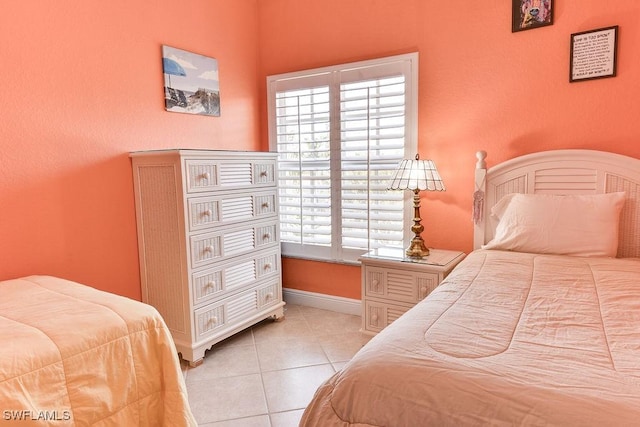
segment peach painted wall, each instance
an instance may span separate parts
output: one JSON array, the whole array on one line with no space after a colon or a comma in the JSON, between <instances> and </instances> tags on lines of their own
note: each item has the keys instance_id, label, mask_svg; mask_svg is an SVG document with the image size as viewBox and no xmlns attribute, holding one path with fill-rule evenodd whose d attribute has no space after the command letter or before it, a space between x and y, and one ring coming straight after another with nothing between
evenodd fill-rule
<instances>
[{"instance_id":1,"label":"peach painted wall","mask_svg":"<svg viewBox=\"0 0 640 427\"><path fill-rule=\"evenodd\" d=\"M546 149L575 148L607 150L640 158L640 49L639 4L636 0L619 0L605 4L601 0L555 1L555 23L551 26L511 34L511 1L480 2L409 0L270 0L259 2L260 30L260 72L262 76L413 51L420 53L419 147L421 156L434 159L447 187L445 193L423 194L422 212L426 229L423 234L429 246L467 251L472 249L471 200L475 151L487 149L489 165L523 154ZM570 34L613 25L620 25L618 77L575 83L568 83ZM285 287L355 298L361 296L357 267L331 265L329 271L323 263L284 259L283 266ZM263 103L261 113L263 139L267 139L266 108ZM266 96L264 79L261 83L262 100Z\"/></svg>"},{"instance_id":2,"label":"peach painted wall","mask_svg":"<svg viewBox=\"0 0 640 427\"><path fill-rule=\"evenodd\" d=\"M428 245L470 251L472 231L470 219L474 154L477 149L487 149L490 165L519 154L550 148L593 148L640 157L640 84L639 30L635 22L640 6L634 0L618 0L605 5L598 0L557 1L554 26L511 34L509 2L481 2L470 8L468 2L413 0L196 0L183 3L171 1L116 0L111 2L59 0L54 2L27 0L6 5L0 15L1 100L0 107L0 279L36 274L52 274L139 299L140 293L131 171L128 151L177 147L228 149L267 149L265 77L271 74L414 51L420 52L419 154L435 159L448 187L445 193L423 195L423 215ZM164 112L160 55L162 43L219 59L223 117L215 118ZM620 25L618 77L597 81L568 84L569 34L610 25ZM285 259L283 265L285 286L359 299L358 267Z\"/></svg>"},{"instance_id":3,"label":"peach painted wall","mask_svg":"<svg viewBox=\"0 0 640 427\"><path fill-rule=\"evenodd\" d=\"M257 45L258 18L256 0L191 0L187 2L132 0L65 0L47 1L23 0L4 5L0 18L0 238L0 280L33 274L51 274L82 282L105 290L139 299L140 289L131 167L128 152L136 150L178 147L259 150L259 121ZM222 114L220 118L165 112L160 47L164 44L217 58L219 62Z\"/></svg>"}]
</instances>

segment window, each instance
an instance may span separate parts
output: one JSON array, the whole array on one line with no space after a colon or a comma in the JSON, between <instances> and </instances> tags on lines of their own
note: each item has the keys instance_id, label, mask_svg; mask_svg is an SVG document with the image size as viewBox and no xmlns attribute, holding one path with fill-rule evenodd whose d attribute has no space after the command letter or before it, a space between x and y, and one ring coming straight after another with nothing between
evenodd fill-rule
<instances>
[{"instance_id":1,"label":"window","mask_svg":"<svg viewBox=\"0 0 640 427\"><path fill-rule=\"evenodd\" d=\"M402 158L412 158L417 151L417 129L418 53L413 53L374 60L267 77L270 149L278 152L280 228L283 255L344 262L356 261L361 254L378 247L404 247L405 231L410 228L411 215L407 192L386 190L393 173Z\"/></svg>"}]
</instances>

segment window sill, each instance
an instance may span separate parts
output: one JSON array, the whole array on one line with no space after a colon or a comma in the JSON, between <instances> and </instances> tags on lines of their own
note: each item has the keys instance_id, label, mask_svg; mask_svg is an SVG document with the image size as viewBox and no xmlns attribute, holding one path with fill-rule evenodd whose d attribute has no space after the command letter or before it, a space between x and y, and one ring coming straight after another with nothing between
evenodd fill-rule
<instances>
[{"instance_id":1,"label":"window sill","mask_svg":"<svg viewBox=\"0 0 640 427\"><path fill-rule=\"evenodd\" d=\"M281 257L286 258L302 260L308 261L321 262L335 264L351 266L356 266L358 267L362 264L358 261L342 260L336 260L326 259L314 257L308 257L297 255L288 255L282 254Z\"/></svg>"}]
</instances>

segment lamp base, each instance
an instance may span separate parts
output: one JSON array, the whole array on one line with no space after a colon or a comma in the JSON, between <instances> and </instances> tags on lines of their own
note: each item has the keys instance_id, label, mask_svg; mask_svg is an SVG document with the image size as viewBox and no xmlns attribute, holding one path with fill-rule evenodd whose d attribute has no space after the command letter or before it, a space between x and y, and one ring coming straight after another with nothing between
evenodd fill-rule
<instances>
[{"instance_id":1,"label":"lamp base","mask_svg":"<svg viewBox=\"0 0 640 427\"><path fill-rule=\"evenodd\" d=\"M419 191L417 188L414 192L413 200L414 210L413 224L411 230L414 234L409 247L405 252L408 257L415 258L422 258L429 255L429 249L425 246L424 241L421 236L421 234L424 228L421 224Z\"/></svg>"},{"instance_id":2,"label":"lamp base","mask_svg":"<svg viewBox=\"0 0 640 427\"><path fill-rule=\"evenodd\" d=\"M419 236L415 236L412 240L410 246L406 249L405 253L407 257L414 258L421 258L425 257L429 255L429 249L425 245L423 239Z\"/></svg>"}]
</instances>

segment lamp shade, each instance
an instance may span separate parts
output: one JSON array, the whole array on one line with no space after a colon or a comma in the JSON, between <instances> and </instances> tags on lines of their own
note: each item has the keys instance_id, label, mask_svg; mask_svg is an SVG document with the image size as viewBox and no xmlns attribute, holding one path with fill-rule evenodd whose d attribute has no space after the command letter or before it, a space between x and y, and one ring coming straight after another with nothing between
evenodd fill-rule
<instances>
[{"instance_id":1,"label":"lamp shade","mask_svg":"<svg viewBox=\"0 0 640 427\"><path fill-rule=\"evenodd\" d=\"M420 160L417 153L414 160L406 159L401 161L388 188L391 190L410 190L445 191L445 186L438 172L434 162L431 160Z\"/></svg>"}]
</instances>

